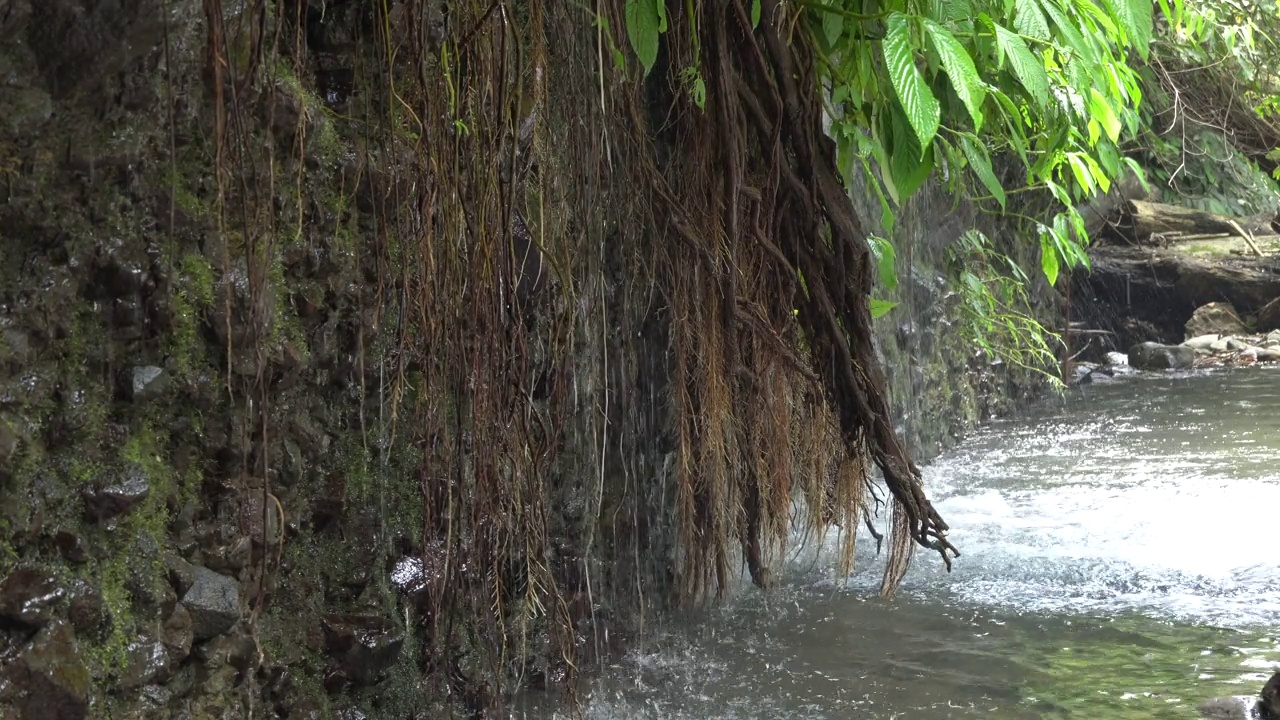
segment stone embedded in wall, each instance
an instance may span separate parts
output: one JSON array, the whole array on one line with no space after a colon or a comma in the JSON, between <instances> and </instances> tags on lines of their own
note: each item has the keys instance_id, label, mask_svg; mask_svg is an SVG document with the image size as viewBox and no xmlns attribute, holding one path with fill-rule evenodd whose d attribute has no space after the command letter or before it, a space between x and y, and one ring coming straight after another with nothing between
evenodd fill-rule
<instances>
[{"instance_id":1,"label":"stone embedded in wall","mask_svg":"<svg viewBox=\"0 0 1280 720\"><path fill-rule=\"evenodd\" d=\"M237 581L203 567L194 566L191 585L180 600L191 616L193 636L197 639L206 639L228 632L239 619L240 607L240 587Z\"/></svg>"},{"instance_id":2,"label":"stone embedded in wall","mask_svg":"<svg viewBox=\"0 0 1280 720\"><path fill-rule=\"evenodd\" d=\"M154 366L138 366L125 371L121 389L124 399L137 403L150 402L155 400L163 395L169 386L169 376L162 368Z\"/></svg>"},{"instance_id":3,"label":"stone embedded in wall","mask_svg":"<svg viewBox=\"0 0 1280 720\"><path fill-rule=\"evenodd\" d=\"M28 626L37 627L44 626L52 617L55 609L65 595L65 589L51 575L31 568L20 568L10 573L0 584L0 618Z\"/></svg>"},{"instance_id":4,"label":"stone embedded in wall","mask_svg":"<svg viewBox=\"0 0 1280 720\"><path fill-rule=\"evenodd\" d=\"M155 681L163 682L169 675L171 668L171 658L164 643L153 639L144 637L133 641L127 646L125 666L120 685L126 690L136 690Z\"/></svg>"},{"instance_id":5,"label":"stone embedded in wall","mask_svg":"<svg viewBox=\"0 0 1280 720\"><path fill-rule=\"evenodd\" d=\"M359 684L368 684L376 681L379 675L394 664L400 653L405 637L404 633L394 622L375 615L344 615L331 614L323 616L321 626L324 636L325 650L339 660L339 671L347 678Z\"/></svg>"},{"instance_id":6,"label":"stone embedded in wall","mask_svg":"<svg viewBox=\"0 0 1280 720\"><path fill-rule=\"evenodd\" d=\"M0 670L0 691L11 704L19 709L22 720L82 720L88 717L90 682L90 675L80 655L80 651L70 626L63 622L57 622L47 626L18 651L17 655Z\"/></svg>"},{"instance_id":7,"label":"stone embedded in wall","mask_svg":"<svg viewBox=\"0 0 1280 720\"><path fill-rule=\"evenodd\" d=\"M99 521L111 519L131 511L149 495L151 488L150 480L145 469L134 463L128 463L110 483L88 488L82 491L86 512L91 519Z\"/></svg>"},{"instance_id":8,"label":"stone embedded in wall","mask_svg":"<svg viewBox=\"0 0 1280 720\"><path fill-rule=\"evenodd\" d=\"M162 641L169 653L171 659L176 663L183 661L191 654L194 638L193 622L190 613L184 605L178 603L171 614L164 622L162 626Z\"/></svg>"}]
</instances>

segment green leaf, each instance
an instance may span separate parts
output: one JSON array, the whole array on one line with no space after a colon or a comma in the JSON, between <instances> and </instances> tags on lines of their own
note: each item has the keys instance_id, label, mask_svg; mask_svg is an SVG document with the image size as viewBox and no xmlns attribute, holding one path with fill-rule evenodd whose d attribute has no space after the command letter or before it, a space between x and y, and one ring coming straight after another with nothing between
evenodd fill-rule
<instances>
[{"instance_id":1,"label":"green leaf","mask_svg":"<svg viewBox=\"0 0 1280 720\"><path fill-rule=\"evenodd\" d=\"M656 61L661 23L661 17L657 6L664 3L664 0L627 0L625 8L625 19L629 41L643 67L646 77Z\"/></svg>"},{"instance_id":2,"label":"green leaf","mask_svg":"<svg viewBox=\"0 0 1280 720\"><path fill-rule=\"evenodd\" d=\"M1152 38L1153 20L1153 7L1150 0L1110 0L1111 10L1124 28L1129 40L1134 46L1143 60L1147 59L1150 43Z\"/></svg>"},{"instance_id":3,"label":"green leaf","mask_svg":"<svg viewBox=\"0 0 1280 720\"><path fill-rule=\"evenodd\" d=\"M668 19L665 4L665 0L652 0L658 19L658 32L663 33L667 31L668 27Z\"/></svg>"},{"instance_id":4,"label":"green leaf","mask_svg":"<svg viewBox=\"0 0 1280 720\"><path fill-rule=\"evenodd\" d=\"M761 0L753 0L751 10L751 22L753 29L758 28L761 17L762 9Z\"/></svg>"},{"instance_id":5,"label":"green leaf","mask_svg":"<svg viewBox=\"0 0 1280 720\"><path fill-rule=\"evenodd\" d=\"M872 319L881 317L896 307L898 303L874 298L870 298L869 303Z\"/></svg>"},{"instance_id":6,"label":"green leaf","mask_svg":"<svg viewBox=\"0 0 1280 720\"><path fill-rule=\"evenodd\" d=\"M932 20L925 18L924 27L940 57L943 67L957 94L966 107L975 125L975 130L981 130L983 115L981 108L986 96L986 90L978 75L977 70L970 55L950 31Z\"/></svg>"},{"instance_id":7,"label":"green leaf","mask_svg":"<svg viewBox=\"0 0 1280 720\"><path fill-rule=\"evenodd\" d=\"M994 25L998 46L1008 57L1014 74L1032 99L1043 109L1049 102L1049 80L1042 61L1031 52L1021 37L998 25Z\"/></svg>"},{"instance_id":8,"label":"green leaf","mask_svg":"<svg viewBox=\"0 0 1280 720\"><path fill-rule=\"evenodd\" d=\"M1122 125L1106 98L1095 88L1090 88L1087 104L1090 115L1101 124L1107 136L1113 143L1118 142L1119 135Z\"/></svg>"},{"instance_id":9,"label":"green leaf","mask_svg":"<svg viewBox=\"0 0 1280 720\"><path fill-rule=\"evenodd\" d=\"M1090 194L1094 193L1094 185L1092 176L1087 165L1083 160L1080 153L1071 152L1067 154L1066 158L1076 180L1080 187Z\"/></svg>"},{"instance_id":10,"label":"green leaf","mask_svg":"<svg viewBox=\"0 0 1280 720\"><path fill-rule=\"evenodd\" d=\"M1050 285L1055 285L1059 271L1059 263L1057 251L1052 242L1050 236L1050 232L1047 228L1042 231L1040 238L1041 250L1041 268Z\"/></svg>"},{"instance_id":11,"label":"green leaf","mask_svg":"<svg viewBox=\"0 0 1280 720\"><path fill-rule=\"evenodd\" d=\"M1014 27L1020 34L1041 40L1046 40L1050 39L1048 24L1037 0L1015 0L1015 6Z\"/></svg>"},{"instance_id":12,"label":"green leaf","mask_svg":"<svg viewBox=\"0 0 1280 720\"><path fill-rule=\"evenodd\" d=\"M1066 16L1054 2L1047 2L1042 6L1045 12L1052 18L1060 33L1066 40L1066 49L1074 51L1077 55L1091 64L1095 65L1099 62L1094 40L1085 38L1078 30L1075 23Z\"/></svg>"},{"instance_id":13,"label":"green leaf","mask_svg":"<svg viewBox=\"0 0 1280 720\"><path fill-rule=\"evenodd\" d=\"M876 261L878 273L881 283L889 289L896 289L898 284L895 268L895 248L888 240L871 234L868 239L872 253Z\"/></svg>"},{"instance_id":14,"label":"green leaf","mask_svg":"<svg viewBox=\"0 0 1280 720\"><path fill-rule=\"evenodd\" d=\"M930 175L934 165L933 144L928 145L922 153L920 145L916 141L916 136L904 127L907 123L900 110L895 106L892 116L891 134L893 146L889 162L889 167L899 204L903 203L921 187Z\"/></svg>"},{"instance_id":15,"label":"green leaf","mask_svg":"<svg viewBox=\"0 0 1280 720\"><path fill-rule=\"evenodd\" d=\"M942 0L941 12L939 16L943 22L956 22L972 19L974 14L972 6L968 0Z\"/></svg>"},{"instance_id":16,"label":"green leaf","mask_svg":"<svg viewBox=\"0 0 1280 720\"><path fill-rule=\"evenodd\" d=\"M844 30L844 19L842 15L836 12L828 10L824 13L823 20L823 33L829 47L834 47Z\"/></svg>"},{"instance_id":17,"label":"green leaf","mask_svg":"<svg viewBox=\"0 0 1280 720\"><path fill-rule=\"evenodd\" d=\"M911 42L908 18L899 12L894 12L889 15L886 35L882 44L883 53L895 92L922 148L929 146L938 130L940 113L940 106L915 64L915 52Z\"/></svg>"},{"instance_id":18,"label":"green leaf","mask_svg":"<svg viewBox=\"0 0 1280 720\"><path fill-rule=\"evenodd\" d=\"M970 166L979 179L988 190L997 200L1003 209L1006 203L1006 193L994 172L986 149L976 144L967 136L962 136L960 140L961 148L969 162Z\"/></svg>"}]
</instances>

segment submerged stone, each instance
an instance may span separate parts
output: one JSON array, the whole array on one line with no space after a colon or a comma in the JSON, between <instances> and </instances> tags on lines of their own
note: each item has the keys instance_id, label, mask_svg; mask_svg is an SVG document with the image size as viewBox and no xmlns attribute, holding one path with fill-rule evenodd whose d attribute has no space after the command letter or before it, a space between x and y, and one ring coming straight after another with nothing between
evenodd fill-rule
<instances>
[{"instance_id":1,"label":"submerged stone","mask_svg":"<svg viewBox=\"0 0 1280 720\"><path fill-rule=\"evenodd\" d=\"M1104 357L1105 365L1112 367L1129 366L1129 359L1126 354L1117 352L1107 352Z\"/></svg>"},{"instance_id":2,"label":"submerged stone","mask_svg":"<svg viewBox=\"0 0 1280 720\"><path fill-rule=\"evenodd\" d=\"M1246 696L1228 696L1214 698L1201 702L1197 707L1198 712L1205 718L1212 718L1216 720L1265 720L1266 716L1261 713L1261 704L1258 698Z\"/></svg>"},{"instance_id":3,"label":"submerged stone","mask_svg":"<svg viewBox=\"0 0 1280 720\"><path fill-rule=\"evenodd\" d=\"M0 616L10 621L33 627L40 627L48 623L52 616L55 607L65 594L65 589L50 575L33 569L21 568L9 574L0 585Z\"/></svg>"},{"instance_id":4,"label":"submerged stone","mask_svg":"<svg viewBox=\"0 0 1280 720\"><path fill-rule=\"evenodd\" d=\"M181 601L191 616L193 634L196 639L207 639L224 633L230 630L238 620L240 608L239 584L236 580L214 572L206 568L198 566L194 568L191 585L184 595Z\"/></svg>"}]
</instances>

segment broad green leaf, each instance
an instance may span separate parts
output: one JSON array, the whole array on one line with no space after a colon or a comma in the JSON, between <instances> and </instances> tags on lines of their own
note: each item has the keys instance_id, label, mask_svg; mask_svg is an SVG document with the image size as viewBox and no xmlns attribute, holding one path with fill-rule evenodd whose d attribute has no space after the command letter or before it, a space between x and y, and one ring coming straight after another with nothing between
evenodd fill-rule
<instances>
[{"instance_id":1,"label":"broad green leaf","mask_svg":"<svg viewBox=\"0 0 1280 720\"><path fill-rule=\"evenodd\" d=\"M844 31L844 17L837 12L831 11L824 12L823 23L823 33L829 47L834 47Z\"/></svg>"},{"instance_id":2,"label":"broad green leaf","mask_svg":"<svg viewBox=\"0 0 1280 720\"><path fill-rule=\"evenodd\" d=\"M1015 0L1014 28L1021 34L1041 40L1048 40L1050 37L1048 25L1038 0Z\"/></svg>"},{"instance_id":3,"label":"broad green leaf","mask_svg":"<svg viewBox=\"0 0 1280 720\"><path fill-rule=\"evenodd\" d=\"M753 0L751 8L751 22L753 28L758 28L761 17L762 9L761 0Z\"/></svg>"},{"instance_id":4,"label":"broad green leaf","mask_svg":"<svg viewBox=\"0 0 1280 720\"><path fill-rule=\"evenodd\" d=\"M1123 157L1122 162L1132 170L1139 181L1145 192L1150 193L1151 189L1149 185L1142 167L1132 158L1128 157Z\"/></svg>"},{"instance_id":5,"label":"broad green leaf","mask_svg":"<svg viewBox=\"0 0 1280 720\"><path fill-rule=\"evenodd\" d=\"M1153 24L1153 7L1150 0L1111 0L1111 9L1118 19L1128 35L1129 40L1137 50L1142 59L1146 61L1152 36Z\"/></svg>"},{"instance_id":6,"label":"broad green leaf","mask_svg":"<svg viewBox=\"0 0 1280 720\"><path fill-rule=\"evenodd\" d=\"M1049 81L1042 61L1030 51L1021 37L998 25L994 25L998 45L1008 57L1014 74L1030 96L1042 109L1047 105L1049 98Z\"/></svg>"},{"instance_id":7,"label":"broad green leaf","mask_svg":"<svg viewBox=\"0 0 1280 720\"><path fill-rule=\"evenodd\" d=\"M892 139L892 153L889 159L889 167L899 204L905 203L926 181L934 166L933 146L931 142L922 152L914 134L905 128L905 119L896 107L893 113L890 135Z\"/></svg>"},{"instance_id":8,"label":"broad green leaf","mask_svg":"<svg viewBox=\"0 0 1280 720\"><path fill-rule=\"evenodd\" d=\"M658 19L658 31L660 34L666 32L668 28L668 19L665 4L665 0L652 0Z\"/></svg>"},{"instance_id":9,"label":"broad green leaf","mask_svg":"<svg viewBox=\"0 0 1280 720\"><path fill-rule=\"evenodd\" d=\"M1089 194L1092 194L1095 188L1092 176L1086 164L1079 153L1073 152L1067 154L1066 158L1069 166L1079 186Z\"/></svg>"},{"instance_id":10,"label":"broad green leaf","mask_svg":"<svg viewBox=\"0 0 1280 720\"><path fill-rule=\"evenodd\" d=\"M643 68L646 77L656 61L658 51L660 18L657 4L665 0L627 0L625 8L625 19L629 41Z\"/></svg>"},{"instance_id":11,"label":"broad green leaf","mask_svg":"<svg viewBox=\"0 0 1280 720\"><path fill-rule=\"evenodd\" d=\"M1090 28L1091 31L1096 33L1099 29L1109 37L1114 37L1119 33L1115 22L1109 13L1090 0L1073 0L1077 9L1087 18L1097 23L1098 28ZM1123 3L1128 0L1118 0ZM1112 3L1115 0L1107 0Z\"/></svg>"},{"instance_id":12,"label":"broad green leaf","mask_svg":"<svg viewBox=\"0 0 1280 720\"><path fill-rule=\"evenodd\" d=\"M1087 164L1093 179L1102 194L1109 192L1111 182L1110 178L1092 155L1084 154L1082 156Z\"/></svg>"},{"instance_id":13,"label":"broad green leaf","mask_svg":"<svg viewBox=\"0 0 1280 720\"><path fill-rule=\"evenodd\" d=\"M983 122L982 104L985 100L986 90L978 75L977 70L970 55L950 31L933 21L926 18L923 22L926 31L930 37L941 60L944 69L958 96L965 105L974 123L975 130L980 130Z\"/></svg>"},{"instance_id":14,"label":"broad green leaf","mask_svg":"<svg viewBox=\"0 0 1280 720\"><path fill-rule=\"evenodd\" d=\"M888 240L872 234L868 239L872 253L876 261L878 273L881 283L889 289L896 289L898 283L895 268L895 248Z\"/></svg>"},{"instance_id":15,"label":"broad green leaf","mask_svg":"<svg viewBox=\"0 0 1280 720\"><path fill-rule=\"evenodd\" d=\"M1060 33L1067 40L1065 49L1059 44L1059 48L1071 51L1094 66L1099 62L1095 45L1094 39L1084 37L1076 27L1076 23L1069 19L1054 2L1045 2L1041 7L1052 18Z\"/></svg>"},{"instance_id":16,"label":"broad green leaf","mask_svg":"<svg viewBox=\"0 0 1280 720\"><path fill-rule=\"evenodd\" d=\"M881 44L892 84L899 100L922 148L930 145L938 130L940 114L940 106L915 64L915 50L911 42L908 17L899 12L889 14L886 36Z\"/></svg>"},{"instance_id":17,"label":"broad green leaf","mask_svg":"<svg viewBox=\"0 0 1280 720\"><path fill-rule=\"evenodd\" d=\"M1087 103L1091 118L1096 120L1102 125L1107 136L1113 143L1118 142L1120 132L1122 125L1104 96L1095 88L1090 88Z\"/></svg>"},{"instance_id":18,"label":"broad green leaf","mask_svg":"<svg viewBox=\"0 0 1280 720\"><path fill-rule=\"evenodd\" d=\"M896 307L898 303L874 298L869 299L870 312L873 318L878 318L883 316Z\"/></svg>"},{"instance_id":19,"label":"broad green leaf","mask_svg":"<svg viewBox=\"0 0 1280 720\"><path fill-rule=\"evenodd\" d=\"M960 142L961 148L969 162L970 167L990 193L995 197L1003 210L1006 203L1006 193L994 172L986 149L976 144L967 136L962 136Z\"/></svg>"},{"instance_id":20,"label":"broad green leaf","mask_svg":"<svg viewBox=\"0 0 1280 720\"><path fill-rule=\"evenodd\" d=\"M1041 268L1046 278L1051 286L1055 285L1059 271L1059 263L1057 251L1052 242L1049 229L1045 228L1042 232L1040 237L1041 251Z\"/></svg>"},{"instance_id":21,"label":"broad green leaf","mask_svg":"<svg viewBox=\"0 0 1280 720\"><path fill-rule=\"evenodd\" d=\"M941 11L938 17L943 22L955 22L968 20L973 18L973 9L969 0L941 0Z\"/></svg>"}]
</instances>

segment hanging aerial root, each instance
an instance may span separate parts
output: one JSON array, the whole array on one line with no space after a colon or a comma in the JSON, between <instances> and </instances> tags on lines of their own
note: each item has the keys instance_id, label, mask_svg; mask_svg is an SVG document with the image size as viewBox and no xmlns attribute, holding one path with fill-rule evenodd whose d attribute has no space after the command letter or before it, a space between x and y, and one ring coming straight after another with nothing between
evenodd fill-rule
<instances>
[{"instance_id":1,"label":"hanging aerial root","mask_svg":"<svg viewBox=\"0 0 1280 720\"><path fill-rule=\"evenodd\" d=\"M668 79L673 81L685 67L698 67L708 91L705 108L693 109L677 94L659 138L648 126L637 94L627 108L638 176L665 214L667 235L676 241L664 254L669 274L658 278L686 291L670 294L676 325L694 321L694 326L676 332L677 399L682 455L678 505L687 589L704 587L689 574L723 580L725 527L737 527L745 562L755 584L767 584L763 547L785 542L787 523L778 509L787 507L792 487L782 474L757 461L759 455L778 451L752 424L763 388L796 381L821 387L849 458L875 462L894 501L889 557L882 586L888 593L899 584L916 544L938 552L947 566L959 553L946 537L947 526L925 495L920 473L893 428L885 375L877 360L869 300L873 266L867 236L834 163L834 145L821 129L822 105L802 7L776 0L762 0L759 26L753 27L747 0L715 0L691 6L696 16L673 20L666 38ZM844 522L851 533L868 514L866 506L871 487L864 473L843 472L834 475L832 492L802 485L811 506L836 503L811 518ZM686 305L699 295L689 287L713 288L717 307ZM652 146L669 141L685 150L660 163ZM727 486L721 477L723 462L741 480ZM723 427L719 413L732 412L739 420ZM724 503L738 520L726 520Z\"/></svg>"}]
</instances>

